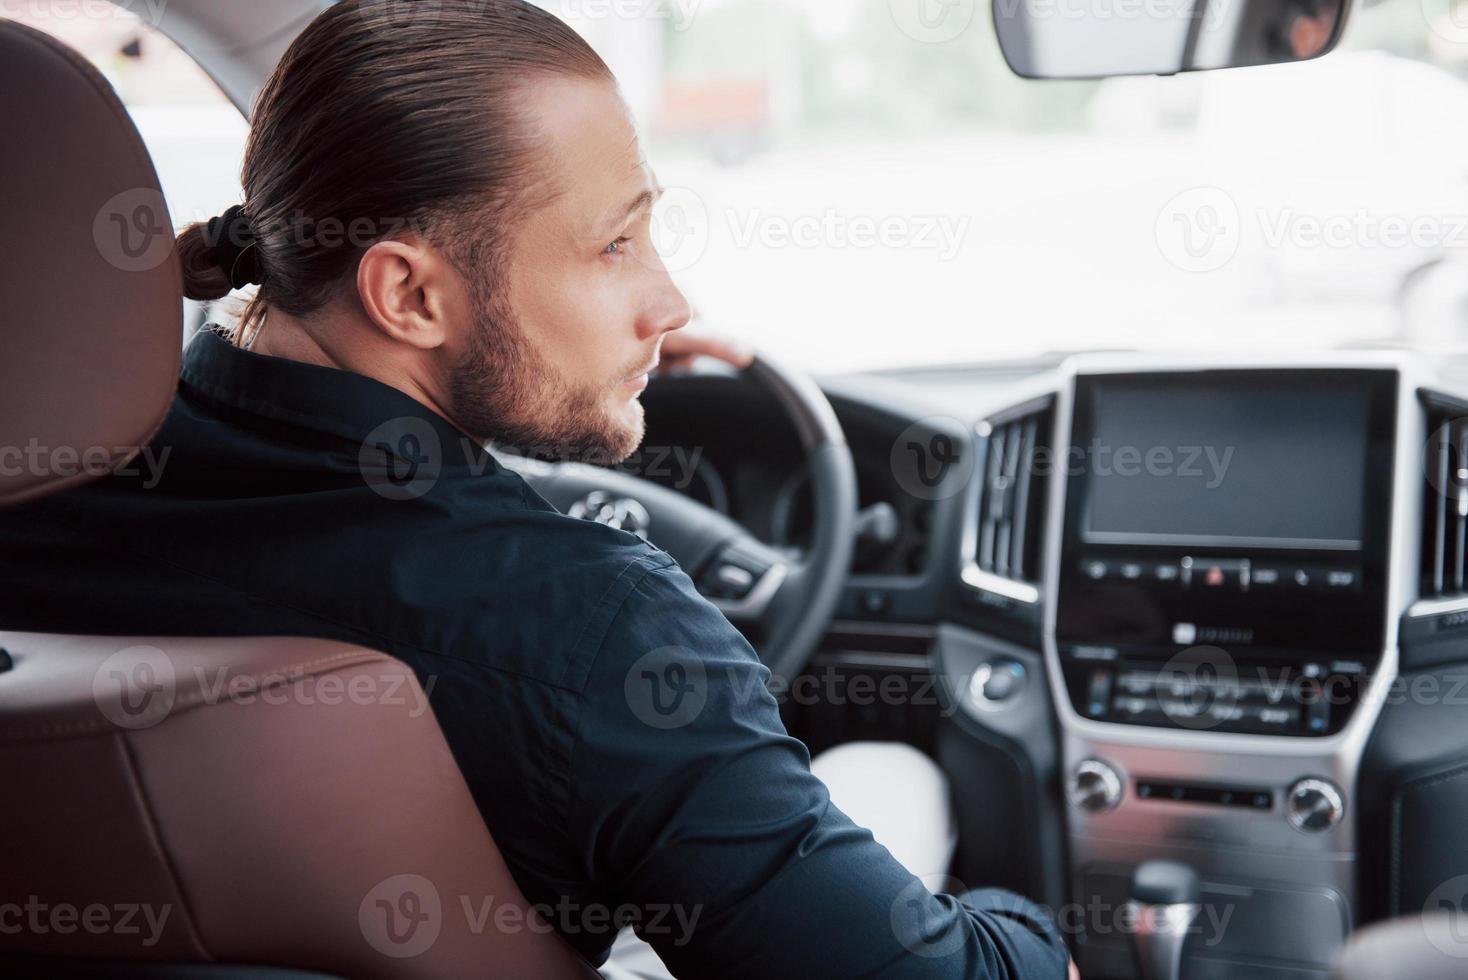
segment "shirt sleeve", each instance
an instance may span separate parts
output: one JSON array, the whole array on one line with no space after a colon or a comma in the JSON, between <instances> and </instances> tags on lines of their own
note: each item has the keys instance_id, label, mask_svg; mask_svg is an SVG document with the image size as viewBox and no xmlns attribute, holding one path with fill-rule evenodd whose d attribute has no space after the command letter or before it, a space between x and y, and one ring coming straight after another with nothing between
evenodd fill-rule
<instances>
[{"instance_id":1,"label":"shirt sleeve","mask_svg":"<svg viewBox=\"0 0 1468 980\"><path fill-rule=\"evenodd\" d=\"M743 638L675 566L650 569L630 591L609 624L587 673L576 712L568 825L579 852L589 856L589 872L610 897L635 909L635 928L677 976L707 978L994 978L998 980L1064 980L1069 956L1050 919L1040 908L1008 892L984 891L969 901L933 893L833 804L824 785L811 774L806 746L786 733L766 683L769 673Z\"/></svg>"}]
</instances>

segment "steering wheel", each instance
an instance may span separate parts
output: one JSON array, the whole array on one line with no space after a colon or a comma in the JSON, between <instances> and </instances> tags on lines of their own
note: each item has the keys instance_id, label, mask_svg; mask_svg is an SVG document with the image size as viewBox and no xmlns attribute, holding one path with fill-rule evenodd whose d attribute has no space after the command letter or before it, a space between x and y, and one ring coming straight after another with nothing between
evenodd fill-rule
<instances>
[{"instance_id":1,"label":"steering wheel","mask_svg":"<svg viewBox=\"0 0 1468 980\"><path fill-rule=\"evenodd\" d=\"M595 520L641 534L674 558L700 589L753 643L770 672L788 682L805 667L833 614L848 573L854 541L857 488L852 457L833 409L812 379L758 355L744 373L773 396L800 440L813 499L813 524L809 549L797 561L760 541L737 522L676 491L616 469L573 463L525 467L521 474L538 493L564 513Z\"/></svg>"}]
</instances>

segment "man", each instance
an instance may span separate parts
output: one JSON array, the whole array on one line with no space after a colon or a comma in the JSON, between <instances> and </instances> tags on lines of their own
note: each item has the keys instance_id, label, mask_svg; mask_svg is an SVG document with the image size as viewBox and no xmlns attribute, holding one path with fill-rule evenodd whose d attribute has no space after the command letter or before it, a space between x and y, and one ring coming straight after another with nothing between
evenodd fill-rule
<instances>
[{"instance_id":1,"label":"man","mask_svg":"<svg viewBox=\"0 0 1468 980\"><path fill-rule=\"evenodd\" d=\"M831 803L801 744L784 732L757 657L666 554L629 534L558 514L479 447L491 440L609 461L627 457L642 438L641 391L664 351L685 357L699 346L670 339L688 321L688 307L652 249L648 221L658 190L611 74L564 23L519 0L439 0L422 6L349 1L328 8L293 44L259 98L244 169L245 205L180 236L187 294L209 299L254 282L261 288L237 333L204 332L189 345L175 406L149 452L162 466L0 513L0 624L12 629L334 637L387 651L414 667L496 842L531 903L579 909L677 905L688 931L643 931L673 973L689 977L1064 977L1068 956L1046 915L1013 895L936 896ZM675 647L703 661L709 681L704 708L684 727L665 731L638 718L624 687L642 657ZM616 930L587 921L564 935L589 961L602 962Z\"/></svg>"}]
</instances>

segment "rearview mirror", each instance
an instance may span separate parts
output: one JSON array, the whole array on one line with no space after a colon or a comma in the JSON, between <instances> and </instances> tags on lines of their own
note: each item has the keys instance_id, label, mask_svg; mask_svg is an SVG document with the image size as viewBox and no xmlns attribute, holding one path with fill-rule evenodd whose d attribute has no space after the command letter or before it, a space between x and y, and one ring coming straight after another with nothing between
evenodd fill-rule
<instances>
[{"instance_id":1,"label":"rearview mirror","mask_svg":"<svg viewBox=\"0 0 1468 980\"><path fill-rule=\"evenodd\" d=\"M1167 74L1188 71L1303 61L1325 54L1338 42L1346 17L1348 0L993 0L994 21L1003 55L1014 73L1027 78L1091 78L1120 75Z\"/></svg>"}]
</instances>

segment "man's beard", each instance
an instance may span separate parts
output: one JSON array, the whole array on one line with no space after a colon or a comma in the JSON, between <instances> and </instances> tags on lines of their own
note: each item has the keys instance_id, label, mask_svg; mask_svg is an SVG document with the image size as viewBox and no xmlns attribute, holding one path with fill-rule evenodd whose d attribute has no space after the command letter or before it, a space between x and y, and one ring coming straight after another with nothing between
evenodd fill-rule
<instances>
[{"instance_id":1,"label":"man's beard","mask_svg":"<svg viewBox=\"0 0 1468 980\"><path fill-rule=\"evenodd\" d=\"M545 459L574 460L603 465L619 464L634 452L644 436L644 427L640 404L631 423L611 417L607 408L609 392L627 379L621 377L601 387L575 387L527 341L512 314L482 301L476 303L476 320L465 355L455 368L450 387L455 422L473 437L518 454Z\"/></svg>"}]
</instances>

